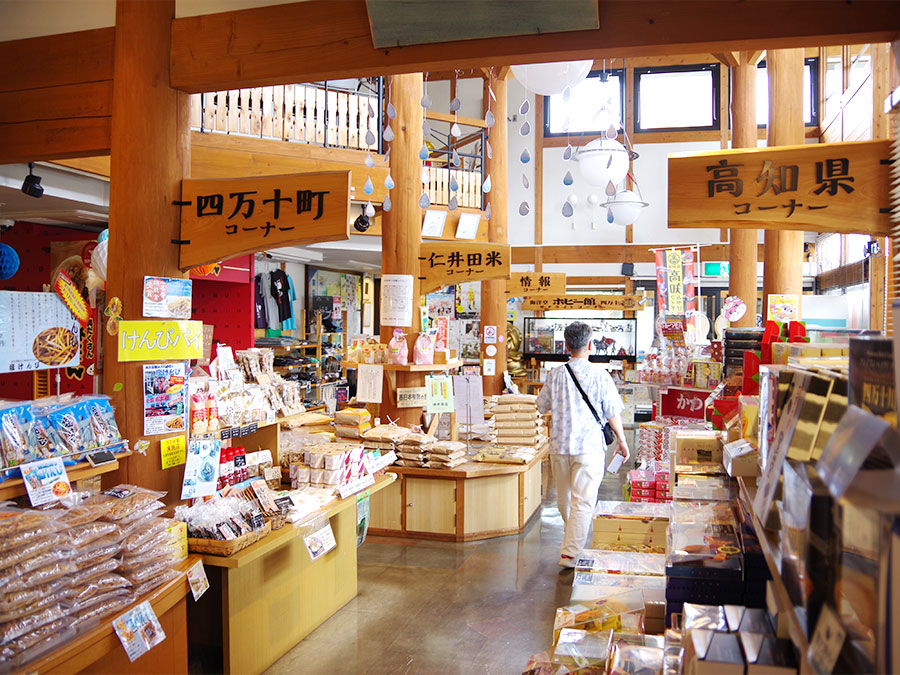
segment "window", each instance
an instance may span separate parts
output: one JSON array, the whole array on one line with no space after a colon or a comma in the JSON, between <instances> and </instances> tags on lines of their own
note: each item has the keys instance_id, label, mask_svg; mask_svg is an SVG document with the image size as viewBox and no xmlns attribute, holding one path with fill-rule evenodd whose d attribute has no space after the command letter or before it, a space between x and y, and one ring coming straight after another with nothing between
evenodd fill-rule
<instances>
[{"instance_id":1,"label":"window","mask_svg":"<svg viewBox=\"0 0 900 675\"><path fill-rule=\"evenodd\" d=\"M866 251L872 236L857 233L845 234L845 238L843 244L843 264L849 264L863 260L866 256Z\"/></svg>"},{"instance_id":2,"label":"window","mask_svg":"<svg viewBox=\"0 0 900 675\"><path fill-rule=\"evenodd\" d=\"M719 77L720 69L719 64L644 68L634 69L635 93L635 131L692 130L719 130L719 106L720 96Z\"/></svg>"},{"instance_id":3,"label":"window","mask_svg":"<svg viewBox=\"0 0 900 675\"><path fill-rule=\"evenodd\" d=\"M818 71L819 61L817 57L805 58L803 81L803 107L804 125L809 126L818 126ZM758 66L757 73L756 101L757 111L757 124L762 127L766 127L768 120L768 79L766 62L762 61Z\"/></svg>"},{"instance_id":4,"label":"window","mask_svg":"<svg viewBox=\"0 0 900 675\"><path fill-rule=\"evenodd\" d=\"M821 274L827 271L841 267L841 234L829 234L820 236L817 246L818 273Z\"/></svg>"},{"instance_id":5,"label":"window","mask_svg":"<svg viewBox=\"0 0 900 675\"><path fill-rule=\"evenodd\" d=\"M592 71L585 80L570 90L570 96L567 102L562 94L545 97L544 114L545 136L559 136L569 134L598 135L606 131L612 122L620 129L623 122L623 103L625 96L624 87L625 80L623 70ZM599 114L605 104L609 114ZM568 131L564 128L568 120Z\"/></svg>"}]
</instances>

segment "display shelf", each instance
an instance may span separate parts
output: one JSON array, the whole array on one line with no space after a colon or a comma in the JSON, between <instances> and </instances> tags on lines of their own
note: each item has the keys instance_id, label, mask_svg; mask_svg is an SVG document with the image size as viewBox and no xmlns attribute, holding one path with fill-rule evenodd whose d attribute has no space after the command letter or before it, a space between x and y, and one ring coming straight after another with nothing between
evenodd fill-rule
<instances>
[{"instance_id":1,"label":"display shelf","mask_svg":"<svg viewBox=\"0 0 900 675\"><path fill-rule=\"evenodd\" d=\"M81 462L75 466L66 467L67 477L72 482L115 471L119 468L119 460L130 456L132 451L115 453L116 461L93 467L86 461ZM11 499L28 494L23 479L17 478L0 481L0 500Z\"/></svg>"},{"instance_id":2,"label":"display shelf","mask_svg":"<svg viewBox=\"0 0 900 675\"><path fill-rule=\"evenodd\" d=\"M450 370L461 367L464 362L460 359L455 359L447 363L430 365L418 364L374 364L377 365L382 365L385 371L416 372L436 372ZM349 361L342 361L340 367L350 369L358 369L359 363Z\"/></svg>"},{"instance_id":3,"label":"display shelf","mask_svg":"<svg viewBox=\"0 0 900 675\"><path fill-rule=\"evenodd\" d=\"M169 613L185 600L190 588L185 572L198 561L198 556L191 555L174 567L183 574L134 601L130 606L102 619L97 626L66 643L37 660L25 665L28 673L76 673L88 671L95 672L176 672L187 666L187 647L183 603L180 616L178 610L168 618ZM165 643L151 650L132 668L113 628L112 618L119 616L144 601L149 602L160 619L167 636Z\"/></svg>"},{"instance_id":4,"label":"display shelf","mask_svg":"<svg viewBox=\"0 0 900 675\"><path fill-rule=\"evenodd\" d=\"M776 547L753 508L753 504L757 490L756 486L750 485L745 477L738 477L738 481L740 496L747 512L751 515L752 523L772 577L771 581L773 593L779 612L779 621L783 615L787 623L791 640L799 652L800 667L799 672L803 675L814 672L808 660L807 654L809 643L806 634L797 617L782 577Z\"/></svg>"},{"instance_id":5,"label":"display shelf","mask_svg":"<svg viewBox=\"0 0 900 675\"><path fill-rule=\"evenodd\" d=\"M243 567L264 556L299 536L299 531L293 524L287 524L281 528L272 532L259 541L231 556L219 556L207 554L200 555L205 564L216 567L222 567L234 569ZM348 497L326 505L319 513L329 518L346 509L356 505L357 494ZM390 472L376 479L375 484L360 492L377 492L396 480L396 476Z\"/></svg>"},{"instance_id":6,"label":"display shelf","mask_svg":"<svg viewBox=\"0 0 900 675\"><path fill-rule=\"evenodd\" d=\"M235 427L225 427L221 428L214 433L201 434L189 436L192 439L212 439L221 438L223 441L229 438L245 436L267 427L278 425L282 422L289 421L308 411L304 411L296 414L277 418L272 421L258 421ZM234 431L240 432L235 436ZM253 430L248 430L251 426Z\"/></svg>"}]
</instances>

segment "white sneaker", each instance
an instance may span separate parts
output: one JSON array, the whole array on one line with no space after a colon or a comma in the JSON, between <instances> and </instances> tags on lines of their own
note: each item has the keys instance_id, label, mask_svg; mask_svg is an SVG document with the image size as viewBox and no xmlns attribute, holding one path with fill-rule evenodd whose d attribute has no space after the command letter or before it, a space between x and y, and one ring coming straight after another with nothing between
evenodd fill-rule
<instances>
[{"instance_id":1,"label":"white sneaker","mask_svg":"<svg viewBox=\"0 0 900 675\"><path fill-rule=\"evenodd\" d=\"M565 568L574 569L576 565L576 562L574 558L566 556L561 556L559 562L559 566Z\"/></svg>"}]
</instances>

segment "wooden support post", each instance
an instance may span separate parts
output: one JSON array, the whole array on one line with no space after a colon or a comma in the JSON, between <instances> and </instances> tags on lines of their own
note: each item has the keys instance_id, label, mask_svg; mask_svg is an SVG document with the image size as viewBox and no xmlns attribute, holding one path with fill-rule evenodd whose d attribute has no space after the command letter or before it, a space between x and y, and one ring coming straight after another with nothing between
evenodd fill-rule
<instances>
[{"instance_id":1,"label":"wooden support post","mask_svg":"<svg viewBox=\"0 0 900 675\"><path fill-rule=\"evenodd\" d=\"M118 0L116 6L116 28L111 141L109 228L109 273L106 298L119 297L123 304L123 319L141 319L143 276L185 277L178 267L178 246L172 242L180 238L180 212L174 202L181 197L181 181L189 174L189 96L170 87L170 56L171 24L175 14L175 0ZM108 337L104 330L105 351L104 391L112 396L122 433L133 443L143 438L143 406L142 363L119 363L116 337ZM146 456L136 453L126 461L118 479L149 488L167 490L169 502L179 500L182 471L160 469L159 436L153 436Z\"/></svg>"},{"instance_id":2,"label":"wooden support post","mask_svg":"<svg viewBox=\"0 0 900 675\"><path fill-rule=\"evenodd\" d=\"M767 51L767 66L769 86L769 112L767 144L771 146L786 145L803 145L805 138L802 110L804 55L803 48L771 50ZM803 231L779 230L767 230L765 236L765 259L763 293L763 317L767 316L767 299L770 294L795 294L802 299L802 272L804 235ZM752 183L745 188L753 189Z\"/></svg>"},{"instance_id":3,"label":"wooden support post","mask_svg":"<svg viewBox=\"0 0 900 675\"><path fill-rule=\"evenodd\" d=\"M729 295L739 297L747 304L747 311L741 319L731 322L734 327L752 327L756 325L757 281L757 230L733 228L729 234L729 261L730 265L729 288ZM756 95L756 61L749 52L743 52L738 55L738 61L731 70L733 82L731 107L733 132L732 139L732 148L751 148L757 146Z\"/></svg>"},{"instance_id":4,"label":"wooden support post","mask_svg":"<svg viewBox=\"0 0 900 675\"><path fill-rule=\"evenodd\" d=\"M486 197L492 208L492 215L489 224L489 241L495 243L507 243L508 184L507 153L508 142L507 129L507 80L510 74L508 68L504 68L498 73L493 73L493 79L486 79L484 86L484 106L491 105L496 121L490 132L490 139L494 151L492 160L485 157L486 168L491 177L492 189ZM495 326L497 330L497 340L495 344L482 344L482 364L486 358L495 361L495 374L484 376L484 395L500 394L503 388L503 375L507 365L506 332L506 280L481 281L481 325L483 337L485 326ZM492 100L489 89L493 90L496 100ZM487 351L495 351L490 347L496 348L496 353L492 356Z\"/></svg>"},{"instance_id":5,"label":"wooden support post","mask_svg":"<svg viewBox=\"0 0 900 675\"><path fill-rule=\"evenodd\" d=\"M392 100L397 110L394 139L391 143L390 164L396 187L392 193L393 209L382 216L382 273L413 275L413 311L412 326L404 327L411 357L420 325L419 308L419 279L422 212L418 204L422 189L421 176L421 161L418 156L423 143L423 110L420 104L423 88L423 76L420 72L394 76L391 86ZM405 426L421 423L421 408L396 408L396 391L386 384L380 412L383 423L388 423L387 416ZM396 387L424 386L423 373L396 372ZM386 343L391 339L394 327L381 326L381 340Z\"/></svg>"}]
</instances>

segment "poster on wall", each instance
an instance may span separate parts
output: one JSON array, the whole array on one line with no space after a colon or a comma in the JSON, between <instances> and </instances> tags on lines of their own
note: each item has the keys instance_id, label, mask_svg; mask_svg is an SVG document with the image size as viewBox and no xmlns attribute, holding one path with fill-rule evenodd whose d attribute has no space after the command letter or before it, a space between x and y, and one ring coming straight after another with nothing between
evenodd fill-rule
<instances>
[{"instance_id":1,"label":"poster on wall","mask_svg":"<svg viewBox=\"0 0 900 675\"><path fill-rule=\"evenodd\" d=\"M480 362L480 345L481 341L480 326L480 321L474 320L457 321L459 328L459 346L458 350L461 358L466 362Z\"/></svg>"},{"instance_id":2,"label":"poster on wall","mask_svg":"<svg viewBox=\"0 0 900 675\"><path fill-rule=\"evenodd\" d=\"M769 294L767 306L767 321L787 322L799 320L800 299L798 295L794 294Z\"/></svg>"},{"instance_id":3,"label":"poster on wall","mask_svg":"<svg viewBox=\"0 0 900 675\"><path fill-rule=\"evenodd\" d=\"M142 313L144 317L186 319L191 319L192 299L192 281L187 279L145 276L143 283L143 302Z\"/></svg>"},{"instance_id":4,"label":"poster on wall","mask_svg":"<svg viewBox=\"0 0 900 675\"><path fill-rule=\"evenodd\" d=\"M413 291L414 275L392 274L384 274L381 280L381 325L405 327L412 325L414 304Z\"/></svg>"},{"instance_id":5,"label":"poster on wall","mask_svg":"<svg viewBox=\"0 0 900 675\"><path fill-rule=\"evenodd\" d=\"M188 446L182 487L181 500L214 495L216 491L221 445L221 439L191 439Z\"/></svg>"},{"instance_id":6,"label":"poster on wall","mask_svg":"<svg viewBox=\"0 0 900 675\"><path fill-rule=\"evenodd\" d=\"M144 436L156 435L183 431L187 428L186 423L188 408L187 363L175 363L143 364L144 418Z\"/></svg>"},{"instance_id":7,"label":"poster on wall","mask_svg":"<svg viewBox=\"0 0 900 675\"><path fill-rule=\"evenodd\" d=\"M455 286L456 304L456 319L473 319L478 317L480 312L480 282L466 282Z\"/></svg>"},{"instance_id":8,"label":"poster on wall","mask_svg":"<svg viewBox=\"0 0 900 675\"><path fill-rule=\"evenodd\" d=\"M429 315L432 319L440 317L446 317L453 318L455 313L455 295L453 287L447 289L426 295L426 301Z\"/></svg>"},{"instance_id":9,"label":"poster on wall","mask_svg":"<svg viewBox=\"0 0 900 675\"><path fill-rule=\"evenodd\" d=\"M81 345L80 336L80 324L58 295L49 293L14 292L2 291L0 295L0 372L13 372L30 371L54 368L77 367L80 362Z\"/></svg>"}]
</instances>

